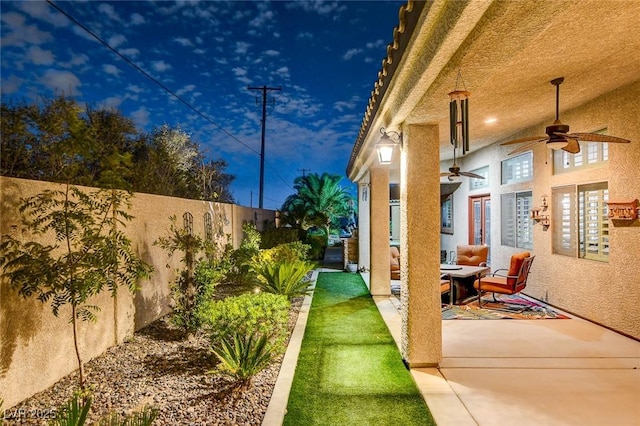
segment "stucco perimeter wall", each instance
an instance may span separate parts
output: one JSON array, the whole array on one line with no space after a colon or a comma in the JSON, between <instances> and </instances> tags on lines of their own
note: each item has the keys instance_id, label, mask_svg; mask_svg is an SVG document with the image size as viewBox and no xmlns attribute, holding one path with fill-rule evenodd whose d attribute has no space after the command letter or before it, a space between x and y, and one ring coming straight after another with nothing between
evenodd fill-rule
<instances>
[{"instance_id":1,"label":"stucco perimeter wall","mask_svg":"<svg viewBox=\"0 0 640 426\"><path fill-rule=\"evenodd\" d=\"M181 254L176 252L171 259L162 248L152 245L160 236L168 236L171 216L177 216L177 226L182 226L185 212L192 213L194 233L204 237L204 215L211 212L214 237L223 245L230 237L234 247L238 247L242 238L242 223L255 222L259 231L265 228L265 221L273 223L276 212L225 204L138 193L133 196L130 213L135 217L128 225L125 232L139 256L154 267L151 278L140 283L141 290L133 295L123 287L114 300L107 291L90 302L100 307L97 323L80 323L79 339L82 356L85 362L103 353L110 347L122 342L134 332L169 312L169 284L174 280L176 269L180 268ZM65 306L58 317L53 316L49 304L43 304L34 298L22 299L10 288L8 282L2 281L0 285L0 398L4 399L5 408L10 407L38 392L47 388L63 377L77 369L71 326L69 322L70 310ZM18 206L21 198L37 194L46 189L62 189L63 186L46 182L0 177L1 198L0 207L0 233L16 235L19 222ZM50 237L39 242L54 243ZM96 188L80 188L86 191L95 191Z\"/></svg>"},{"instance_id":2,"label":"stucco perimeter wall","mask_svg":"<svg viewBox=\"0 0 640 426\"><path fill-rule=\"evenodd\" d=\"M576 185L607 181L610 200L640 199L640 122L637 115L640 110L640 80L600 97L576 109L560 113L562 122L570 125L574 132L589 132L607 128L608 134L630 139L632 144L609 144L609 161L607 166L563 174L553 174L552 160L546 147L541 142L534 150L534 181L510 185L501 185L501 160L507 158L507 154L513 147L496 144L465 156L460 163L463 170L471 170L489 165L490 188L470 191L468 180L463 179L461 187L454 193L454 235L442 235L441 241L442 249L455 250L456 244L466 244L468 240L468 224L467 213L469 196L486 193L491 194L491 269L508 267L511 254L523 250L501 245L501 220L500 197L502 193L532 190L534 206L540 206L541 195L547 195L551 204L552 188L568 185ZM608 263L553 254L552 249L553 222L546 231L541 224L534 224L534 245L532 253L536 255L527 287L524 293L640 340L640 276L638 269L640 254L640 219L630 223L614 223L609 220L610 254ZM554 119L550 119L512 138L544 134L544 128ZM447 162L443 162L440 167L446 170ZM551 205L548 213L553 214Z\"/></svg>"}]
</instances>

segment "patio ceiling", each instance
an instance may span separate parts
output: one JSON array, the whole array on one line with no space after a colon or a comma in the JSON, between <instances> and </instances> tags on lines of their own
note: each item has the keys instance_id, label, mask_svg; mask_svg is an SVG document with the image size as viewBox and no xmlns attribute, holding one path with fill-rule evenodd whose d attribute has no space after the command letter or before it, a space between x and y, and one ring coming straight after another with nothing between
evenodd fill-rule
<instances>
[{"instance_id":1,"label":"patio ceiling","mask_svg":"<svg viewBox=\"0 0 640 426\"><path fill-rule=\"evenodd\" d=\"M560 87L560 113L575 108L617 88L638 80L640 73L640 2L632 0L604 1L489 1L475 0L470 2L433 1L426 4L394 72L389 75L383 96L372 98L377 107L374 114L362 124L367 130L356 143L347 172L354 181L362 176L375 157L374 146L378 139L380 126L397 131L402 124L425 123L440 125L440 160L452 159L452 148L448 140L448 93L455 89L459 69L470 94L470 151L518 136L544 134L544 125L552 124L555 113L555 89L549 81L562 75L566 79ZM391 182L397 181L397 163L391 169ZM597 129L570 128L574 131L592 131ZM489 119L495 119L494 123L484 123Z\"/></svg>"}]
</instances>

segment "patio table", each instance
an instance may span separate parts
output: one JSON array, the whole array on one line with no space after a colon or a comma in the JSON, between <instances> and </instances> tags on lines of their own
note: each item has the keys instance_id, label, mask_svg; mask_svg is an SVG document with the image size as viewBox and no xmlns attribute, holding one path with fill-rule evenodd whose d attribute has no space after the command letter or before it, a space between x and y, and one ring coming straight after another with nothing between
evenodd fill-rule
<instances>
[{"instance_id":1,"label":"patio table","mask_svg":"<svg viewBox=\"0 0 640 426\"><path fill-rule=\"evenodd\" d=\"M473 276L477 279L481 280L482 276L486 273L490 271L490 267L486 266L474 266L450 264L440 264L440 271L442 275L447 275L450 282L450 299L449 306L453 305L455 298L455 289L454 278L464 278Z\"/></svg>"}]
</instances>

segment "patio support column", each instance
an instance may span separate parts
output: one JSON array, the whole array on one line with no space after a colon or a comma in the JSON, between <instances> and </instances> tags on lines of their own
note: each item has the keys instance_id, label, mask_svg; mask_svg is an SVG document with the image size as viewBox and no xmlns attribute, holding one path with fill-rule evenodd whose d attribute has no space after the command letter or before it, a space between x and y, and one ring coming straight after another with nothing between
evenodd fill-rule
<instances>
[{"instance_id":1,"label":"patio support column","mask_svg":"<svg viewBox=\"0 0 640 426\"><path fill-rule=\"evenodd\" d=\"M370 293L374 296L387 296L391 294L390 256L389 247L389 222L390 218L389 209L389 177L388 168L384 166L372 166L370 169L370 193L371 197L370 202L370 258L371 264Z\"/></svg>"},{"instance_id":2,"label":"patio support column","mask_svg":"<svg viewBox=\"0 0 640 426\"><path fill-rule=\"evenodd\" d=\"M365 268L361 275L370 291L370 275L371 265L369 248L370 250L370 192L369 175L362 181L358 182L358 194L359 198L358 205L358 226L357 230L358 244L358 268Z\"/></svg>"},{"instance_id":3,"label":"patio support column","mask_svg":"<svg viewBox=\"0 0 640 426\"><path fill-rule=\"evenodd\" d=\"M401 270L402 290L401 295L402 311L402 356L410 368L436 366L442 360L442 338L439 276L440 222L439 171L439 133L437 125L409 125L404 128L404 143L401 167Z\"/></svg>"}]
</instances>

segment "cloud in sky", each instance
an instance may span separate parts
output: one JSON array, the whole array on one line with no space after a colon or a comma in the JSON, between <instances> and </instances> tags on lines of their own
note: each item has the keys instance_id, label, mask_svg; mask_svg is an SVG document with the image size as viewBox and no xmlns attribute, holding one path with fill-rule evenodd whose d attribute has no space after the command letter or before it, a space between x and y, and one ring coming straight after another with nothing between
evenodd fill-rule
<instances>
[{"instance_id":1,"label":"cloud in sky","mask_svg":"<svg viewBox=\"0 0 640 426\"><path fill-rule=\"evenodd\" d=\"M79 89L81 85L79 78L72 72L64 70L47 69L39 82L48 88L53 92L59 94L63 93L69 96L78 96L82 95Z\"/></svg>"},{"instance_id":2,"label":"cloud in sky","mask_svg":"<svg viewBox=\"0 0 640 426\"><path fill-rule=\"evenodd\" d=\"M342 58L347 61L360 54L363 52L363 49L359 48L353 48L348 50L343 54Z\"/></svg>"},{"instance_id":3,"label":"cloud in sky","mask_svg":"<svg viewBox=\"0 0 640 426\"><path fill-rule=\"evenodd\" d=\"M248 86L282 88L267 92L265 200L265 207L277 209L292 190L293 181L303 168L316 173L330 172L343 175L370 93L398 17L398 9L405 1L275 1L228 2L210 1L116 2L73 1L56 3L64 10L197 109L197 114L138 72L45 2L3 1L1 19L2 73L2 94L33 100L62 93L83 103L118 108L142 131L149 131L166 123L184 129L211 159L224 158L229 164L228 172L237 176L232 188L234 197L242 205L257 204L262 103L261 91L248 90ZM351 185L345 177L343 185Z\"/></svg>"},{"instance_id":4,"label":"cloud in sky","mask_svg":"<svg viewBox=\"0 0 640 426\"><path fill-rule=\"evenodd\" d=\"M37 45L32 45L28 50L25 56L29 61L35 65L51 65L54 61L54 57L53 53L49 50L44 50Z\"/></svg>"}]
</instances>

